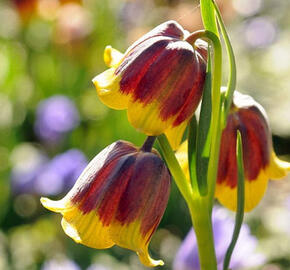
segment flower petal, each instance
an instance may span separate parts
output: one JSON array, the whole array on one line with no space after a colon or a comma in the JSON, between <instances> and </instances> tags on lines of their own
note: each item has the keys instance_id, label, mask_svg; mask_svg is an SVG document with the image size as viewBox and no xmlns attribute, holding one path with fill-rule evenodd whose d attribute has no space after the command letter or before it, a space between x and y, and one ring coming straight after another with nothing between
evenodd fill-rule
<instances>
[{"instance_id":1,"label":"flower petal","mask_svg":"<svg viewBox=\"0 0 290 270\"><path fill-rule=\"evenodd\" d=\"M116 76L115 73L115 68L111 68L96 76L93 80L93 82L96 88L99 97L102 102L109 107L115 109L119 110L126 109L128 104L129 97L127 95L120 92L120 76Z\"/></svg>"},{"instance_id":2,"label":"flower petal","mask_svg":"<svg viewBox=\"0 0 290 270\"><path fill-rule=\"evenodd\" d=\"M244 207L245 212L251 211L260 201L262 199L267 188L268 181L268 177L263 169L255 180L248 181L250 180L245 179L245 209ZM233 211L236 211L237 205L237 187L233 188L227 185L227 181L221 183L217 182L215 195L221 204Z\"/></svg>"},{"instance_id":3,"label":"flower petal","mask_svg":"<svg viewBox=\"0 0 290 270\"><path fill-rule=\"evenodd\" d=\"M271 178L273 180L278 180L284 178L290 170L290 163L285 161L280 160L272 150L271 156L270 165L267 170L267 173L270 179Z\"/></svg>"},{"instance_id":4,"label":"flower petal","mask_svg":"<svg viewBox=\"0 0 290 270\"><path fill-rule=\"evenodd\" d=\"M44 207L52 211L61 213L63 217L61 224L65 233L75 241L75 242L80 243L93 248L100 249L104 249L112 247L114 243L111 239L109 233L109 228L104 226L97 215L96 211L92 211L86 214L84 214L74 205L68 202L65 204L64 199L59 201L53 201L46 198L41 198L41 202Z\"/></svg>"},{"instance_id":5,"label":"flower petal","mask_svg":"<svg viewBox=\"0 0 290 270\"><path fill-rule=\"evenodd\" d=\"M159 105L157 102L153 102L144 106L144 104L136 101L134 102L129 102L128 109L127 113L129 121L133 127L149 136L154 136L159 135L165 131L172 123L174 119L172 118L165 120L165 121L160 118Z\"/></svg>"},{"instance_id":6,"label":"flower petal","mask_svg":"<svg viewBox=\"0 0 290 270\"><path fill-rule=\"evenodd\" d=\"M111 68L112 67L116 68L120 63L122 59L124 56L125 55L110 46L106 46L105 50L104 51L104 61L107 66Z\"/></svg>"},{"instance_id":7,"label":"flower petal","mask_svg":"<svg viewBox=\"0 0 290 270\"><path fill-rule=\"evenodd\" d=\"M156 261L151 259L148 253L148 247L150 240L160 221L165 209L169 195L170 183L171 178L168 170L163 161L156 154L150 153L140 153L137 158L135 163L134 170L127 186L120 200L114 223L110 227L110 235L113 241L119 246L136 251L142 263L149 267L162 265L162 261Z\"/></svg>"},{"instance_id":8,"label":"flower petal","mask_svg":"<svg viewBox=\"0 0 290 270\"><path fill-rule=\"evenodd\" d=\"M181 142L183 135L188 123L189 122L185 121L184 122L177 126L168 129L164 132L169 141L170 144L173 150L177 150Z\"/></svg>"},{"instance_id":9,"label":"flower petal","mask_svg":"<svg viewBox=\"0 0 290 270\"><path fill-rule=\"evenodd\" d=\"M137 220L131 223L123 225L119 222L116 222L110 226L110 235L116 244L121 247L136 251L137 255L138 255L140 260L145 266L149 267L153 267L161 265L165 265L162 260L155 260L151 258L149 254L148 249L149 242L145 240L149 237L145 237L140 233L141 227L140 221Z\"/></svg>"}]
</instances>

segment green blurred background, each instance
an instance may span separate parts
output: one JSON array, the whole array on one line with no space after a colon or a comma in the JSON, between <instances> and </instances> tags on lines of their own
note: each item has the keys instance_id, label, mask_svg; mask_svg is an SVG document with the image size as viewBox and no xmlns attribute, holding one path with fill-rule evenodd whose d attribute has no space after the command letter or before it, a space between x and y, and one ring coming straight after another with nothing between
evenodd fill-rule
<instances>
[{"instance_id":1,"label":"green blurred background","mask_svg":"<svg viewBox=\"0 0 290 270\"><path fill-rule=\"evenodd\" d=\"M134 253L117 247L104 251L94 250L75 243L63 233L60 224L61 217L42 208L39 202L40 196L44 195L60 199L69 189L84 166L104 147L116 140L123 139L141 145L145 137L133 129L128 123L125 111L113 111L104 106L98 99L91 79L106 68L103 62L103 49L109 44L122 51L142 35L158 24L170 19L178 21L186 30L193 31L202 28L198 1L174 0L78 0L1 0L0 5L0 269L49 269L44 267L50 260L69 260L71 267L57 269L86 269L92 265L90 269L143 269ZM230 34L236 55L238 72L238 87L241 92L250 94L266 108L273 133L274 149L287 160L290 150L290 33L289 0L220 0L219 4ZM258 239L258 248L266 257L266 265L259 269L269 270L290 269L290 179L270 183L266 196L255 210L245 217L253 233ZM157 258L162 257L167 265L163 269L170 269L177 249L190 227L190 221L185 204L174 184L168 207L150 246L151 253ZM108 268L97 268L98 264ZM226 69L223 77L228 78Z\"/></svg>"}]
</instances>

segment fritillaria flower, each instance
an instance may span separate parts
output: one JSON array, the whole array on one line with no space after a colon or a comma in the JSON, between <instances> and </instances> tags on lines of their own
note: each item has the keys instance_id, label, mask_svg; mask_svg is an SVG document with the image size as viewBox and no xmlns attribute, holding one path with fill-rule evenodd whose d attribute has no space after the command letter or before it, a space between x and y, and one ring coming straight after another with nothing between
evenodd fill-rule
<instances>
[{"instance_id":1,"label":"fritillaria flower","mask_svg":"<svg viewBox=\"0 0 290 270\"><path fill-rule=\"evenodd\" d=\"M231 258L230 269L235 270L237 269L261 266L265 260L264 256L256 251L257 247L257 239L251 235L249 227L245 224L243 224L241 230L238 241ZM213 227L213 231L215 242L215 246L218 268L218 270L222 270L224 257L231 240L232 234L234 227L234 220L230 217L225 209L214 207L212 219ZM173 270L200 270L196 237L193 229L191 229L182 243L175 258L173 266Z\"/></svg>"},{"instance_id":2,"label":"fritillaria flower","mask_svg":"<svg viewBox=\"0 0 290 270\"><path fill-rule=\"evenodd\" d=\"M237 173L236 150L237 131L240 130L242 141L243 156L245 179L245 211L250 211L260 202L266 190L269 179L275 180L283 178L290 169L290 163L279 160L273 150L271 134L266 113L261 105L248 95L244 95L236 91L234 97L232 107L227 120L227 124L222 134L216 191L216 196L220 203L232 210L236 210L237 199Z\"/></svg>"},{"instance_id":3,"label":"fritillaria flower","mask_svg":"<svg viewBox=\"0 0 290 270\"><path fill-rule=\"evenodd\" d=\"M269 179L280 179L284 177L290 169L290 163L279 160L273 150L270 130L266 114L262 106L249 96L240 93L235 91L233 102L227 121L227 124L222 134L220 152L217 180L216 191L215 195L221 204L234 211L236 210L237 202L237 170L236 151L237 131L239 130L241 134L242 142L245 182L245 211L250 211L260 202L266 190ZM187 141L180 146L176 155L185 173L189 178L188 163L186 154L187 152Z\"/></svg>"},{"instance_id":4,"label":"fritillaria flower","mask_svg":"<svg viewBox=\"0 0 290 270\"><path fill-rule=\"evenodd\" d=\"M116 245L136 251L142 263L150 267L164 264L163 262L151 259L148 253L148 247L150 240L162 217L167 204L169 194L171 177L169 171L157 152L148 148L146 142L142 148L138 148L128 142L118 141L107 147L92 160L83 172L70 192L62 199L58 201L53 201L46 198L41 199L43 206L52 211L63 214L62 226L66 234L77 242L93 248L106 249Z\"/></svg>"},{"instance_id":5,"label":"fritillaria flower","mask_svg":"<svg viewBox=\"0 0 290 270\"><path fill-rule=\"evenodd\" d=\"M202 94L206 71L206 47L200 43L196 43L194 47L185 40L188 34L179 24L174 21L168 21L158 26L143 36L127 49L127 51L123 54L109 46L105 48L104 56L104 60L109 69L97 76L93 80L100 100L109 107L120 110L127 109L128 120L136 129L150 136L155 136L164 133L167 135L173 147L176 148L179 144L188 121L192 116L196 109L200 101Z\"/></svg>"}]
</instances>

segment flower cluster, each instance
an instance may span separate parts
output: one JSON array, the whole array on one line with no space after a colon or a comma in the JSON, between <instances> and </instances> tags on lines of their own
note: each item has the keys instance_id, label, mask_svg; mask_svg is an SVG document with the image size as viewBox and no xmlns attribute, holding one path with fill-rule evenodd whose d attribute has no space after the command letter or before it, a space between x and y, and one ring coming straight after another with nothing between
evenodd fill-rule
<instances>
[{"instance_id":1,"label":"flower cluster","mask_svg":"<svg viewBox=\"0 0 290 270\"><path fill-rule=\"evenodd\" d=\"M108 106L115 109L127 109L129 122L138 130L149 136L141 149L127 142L119 141L108 146L91 161L79 178L70 192L61 201L52 201L46 198L41 199L43 206L55 212L63 214L62 225L65 232L77 242L94 248L103 249L116 245L136 251L142 263L147 266L163 265L163 261L156 261L150 258L148 251L149 242L163 215L168 201L171 176L165 164L156 150L151 150L156 136L165 132L174 148L178 146L188 122L194 113L201 99L206 70L207 49L205 44L200 42L194 47L185 40L188 34L180 25L173 21L169 21L157 27L138 40L123 54L110 47L105 48L104 61L111 68L95 77L93 81L96 87L99 98ZM43 137L51 130L55 131L57 138L59 129L70 129L76 116L68 117L71 121L58 125L57 121L52 121L45 130L42 126L55 116L53 115L44 120L37 121L36 128ZM47 115L41 112L48 106L57 106L53 99L50 103L41 105L39 115Z\"/></svg>"},{"instance_id":2,"label":"flower cluster","mask_svg":"<svg viewBox=\"0 0 290 270\"><path fill-rule=\"evenodd\" d=\"M169 170L157 151L152 148L156 137L164 133L167 137L173 149L180 147L176 155L180 163L176 162L174 154L169 158L164 157L169 163L182 167L189 179L187 141L180 145L185 130L201 100L205 83L208 54L206 43L193 41L201 36L199 31L196 35L190 34L174 21L169 21L158 26L138 40L123 54L109 46L105 49L104 60L109 69L92 79L100 99L108 107L119 110L127 109L128 121L138 130L149 136L141 148L124 141L118 141L108 146L93 159L82 173L69 193L62 200L54 201L47 198L41 198L42 205L52 211L62 214L62 226L66 234L77 242L93 248L104 249L117 245L135 251L144 265L149 267L164 265L161 260L154 260L149 256L148 247L151 238L161 220L166 207L169 195L171 178ZM245 180L245 211L249 211L256 206L264 194L269 178L282 178L290 168L288 163L280 161L273 152L269 125L263 108L251 98L236 92L227 118L226 125L222 133L221 146L217 171L215 195L221 203L232 210L237 208L237 188L238 168L236 155L237 133L241 132ZM71 121L60 123L54 121L43 134L53 131L62 133L70 129L78 121L72 110L72 117L66 117ZM200 211L189 197L197 194L186 180L179 186L191 210L195 207L195 211ZM48 119L37 121L36 129L41 131L40 126ZM203 211L204 217L209 218L207 202ZM215 37L207 32L207 38L212 37L213 45ZM179 170L174 176L178 177L183 173ZM218 150L215 155L218 159Z\"/></svg>"}]
</instances>

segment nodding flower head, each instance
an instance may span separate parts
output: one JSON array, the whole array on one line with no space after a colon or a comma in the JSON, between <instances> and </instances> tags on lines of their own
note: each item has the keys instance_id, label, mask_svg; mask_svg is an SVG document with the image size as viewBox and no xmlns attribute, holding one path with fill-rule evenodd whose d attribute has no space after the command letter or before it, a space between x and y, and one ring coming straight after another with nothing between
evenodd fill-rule
<instances>
[{"instance_id":1,"label":"nodding flower head","mask_svg":"<svg viewBox=\"0 0 290 270\"><path fill-rule=\"evenodd\" d=\"M269 179L279 179L284 177L290 169L290 164L286 162L279 160L273 151L271 134L266 113L261 105L248 95L244 95L236 91L235 92L233 103L227 120L227 124L222 134L219 162L216 191L216 196L221 203L230 209L235 211L237 206L237 170L236 151L237 131L239 130L241 134L245 180L245 211L250 211L260 202L266 190Z\"/></svg>"},{"instance_id":2,"label":"nodding flower head","mask_svg":"<svg viewBox=\"0 0 290 270\"><path fill-rule=\"evenodd\" d=\"M104 61L110 68L93 79L99 97L104 104L114 109L127 109L128 119L131 124L138 130L150 136L159 135L164 132L168 137L173 147L176 148L179 144L188 121L194 113L200 101L202 94L206 71L206 66L207 48L201 42L197 42L194 47L185 40L188 34L179 24L173 21L168 21L156 27L138 40L123 54L112 48L110 46L106 47L104 54Z\"/></svg>"},{"instance_id":3,"label":"nodding flower head","mask_svg":"<svg viewBox=\"0 0 290 270\"><path fill-rule=\"evenodd\" d=\"M222 134L219 161L216 190L215 194L220 203L231 210L236 211L237 203L237 168L236 151L237 131L239 130L241 134L245 180L245 212L251 211L261 200L266 190L269 179L280 179L284 177L290 169L290 163L279 160L273 150L270 130L265 112L261 105L248 95L244 95L235 91L233 102L230 112L227 119L227 124ZM187 140L180 147L176 154L178 161L189 179L188 161L187 156Z\"/></svg>"},{"instance_id":4,"label":"nodding flower head","mask_svg":"<svg viewBox=\"0 0 290 270\"><path fill-rule=\"evenodd\" d=\"M162 217L166 207L169 195L171 178L170 174L165 164L155 150L149 150L144 147L140 149L127 142L117 141L107 147L92 160L81 175L70 192L62 199L58 201L52 201L46 198L41 198L42 205L52 211L63 214L62 226L66 234L77 242L93 248L106 249L116 245L136 251L142 263L150 267L164 264L163 262L151 259L148 253L148 247L150 240Z\"/></svg>"}]
</instances>

